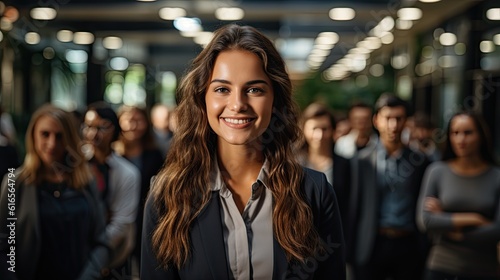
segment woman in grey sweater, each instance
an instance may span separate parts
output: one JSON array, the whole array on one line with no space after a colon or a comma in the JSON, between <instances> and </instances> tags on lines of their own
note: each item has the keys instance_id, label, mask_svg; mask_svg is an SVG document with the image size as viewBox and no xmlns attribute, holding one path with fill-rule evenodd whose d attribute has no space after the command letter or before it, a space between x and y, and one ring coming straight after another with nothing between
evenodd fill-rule
<instances>
[{"instance_id":1,"label":"woman in grey sweater","mask_svg":"<svg viewBox=\"0 0 500 280\"><path fill-rule=\"evenodd\" d=\"M461 112L454 115L449 121L447 145L442 161L433 163L427 170L424 179L418 205L417 217L420 229L430 234L433 239L433 244L428 258L426 279L500 279L500 267L497 257L497 244L500 239L500 169L494 165L492 154L491 143L487 129L481 117L472 113Z\"/></svg>"}]
</instances>

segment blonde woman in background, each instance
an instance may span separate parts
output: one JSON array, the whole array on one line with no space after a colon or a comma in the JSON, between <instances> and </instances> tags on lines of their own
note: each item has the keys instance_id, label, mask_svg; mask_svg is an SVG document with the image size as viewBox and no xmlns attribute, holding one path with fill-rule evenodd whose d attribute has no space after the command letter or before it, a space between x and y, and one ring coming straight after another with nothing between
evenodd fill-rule
<instances>
[{"instance_id":1,"label":"blonde woman in background","mask_svg":"<svg viewBox=\"0 0 500 280\"><path fill-rule=\"evenodd\" d=\"M26 133L26 156L23 165L9 178L14 179L15 183L4 178L0 204L0 279L20 279L24 280L39 279L101 279L101 269L108 263L108 246L105 231L104 212L88 165L80 149L81 141L71 115L64 111L51 105L44 105L33 114ZM10 242L7 237L12 235L6 226L9 216L9 203L14 196L15 204L15 243ZM7 254L12 250L10 246L15 246L15 273L8 270Z\"/></svg>"}]
</instances>

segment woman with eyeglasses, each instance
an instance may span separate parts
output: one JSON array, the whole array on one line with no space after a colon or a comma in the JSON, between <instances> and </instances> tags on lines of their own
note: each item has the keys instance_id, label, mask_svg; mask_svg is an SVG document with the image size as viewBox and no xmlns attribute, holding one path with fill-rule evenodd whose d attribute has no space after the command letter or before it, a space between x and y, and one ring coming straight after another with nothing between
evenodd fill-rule
<instances>
[{"instance_id":1,"label":"woman with eyeglasses","mask_svg":"<svg viewBox=\"0 0 500 280\"><path fill-rule=\"evenodd\" d=\"M112 143L118 139L121 130L116 112L107 103L100 101L89 105L84 115L82 134L86 144L85 149L93 174L96 179L99 194L104 203L106 222L106 232L110 242L110 249L111 253L110 262L106 272L106 279L113 279L118 275L132 275L131 254L135 245L136 223L140 191L140 173L137 167L121 156L112 151Z\"/></svg>"},{"instance_id":2,"label":"woman with eyeglasses","mask_svg":"<svg viewBox=\"0 0 500 280\"><path fill-rule=\"evenodd\" d=\"M118 118L121 131L117 141L113 145L114 151L135 165L139 169L141 176L141 184L139 194L139 203L136 224L136 242L133 254L134 258L138 263L140 272L140 255L143 211L147 195L149 191L151 178L157 174L163 164L163 157L161 152L157 147L152 133L151 124L148 117L149 115L145 109L133 106L122 106L118 111Z\"/></svg>"}]
</instances>

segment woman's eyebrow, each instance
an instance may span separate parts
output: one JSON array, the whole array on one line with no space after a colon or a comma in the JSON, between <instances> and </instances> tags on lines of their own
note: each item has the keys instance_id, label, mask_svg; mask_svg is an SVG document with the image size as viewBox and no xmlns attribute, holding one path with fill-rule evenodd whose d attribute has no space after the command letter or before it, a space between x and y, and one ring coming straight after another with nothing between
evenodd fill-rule
<instances>
[{"instance_id":1,"label":"woman's eyebrow","mask_svg":"<svg viewBox=\"0 0 500 280\"><path fill-rule=\"evenodd\" d=\"M267 85L268 83L267 81L263 80L252 80L245 83L247 85L260 84L262 83ZM222 79L215 79L211 81L210 84L218 82L220 83L227 84L233 84L230 81Z\"/></svg>"}]
</instances>

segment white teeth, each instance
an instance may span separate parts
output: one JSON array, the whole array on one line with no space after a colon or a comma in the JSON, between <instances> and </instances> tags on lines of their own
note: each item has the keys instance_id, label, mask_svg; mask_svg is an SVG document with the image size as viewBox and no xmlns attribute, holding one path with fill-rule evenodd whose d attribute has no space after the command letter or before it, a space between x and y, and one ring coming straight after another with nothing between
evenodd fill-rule
<instances>
[{"instance_id":1,"label":"white teeth","mask_svg":"<svg viewBox=\"0 0 500 280\"><path fill-rule=\"evenodd\" d=\"M251 121L251 119L238 119L224 118L225 121L229 123L236 124L243 124L247 123Z\"/></svg>"}]
</instances>

